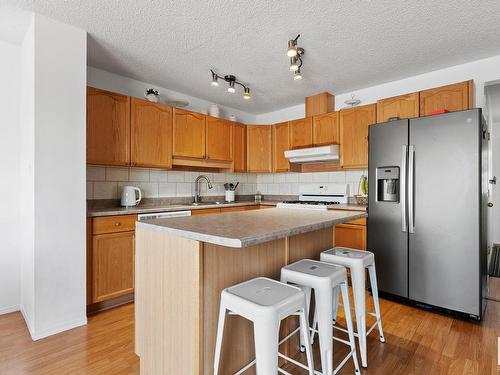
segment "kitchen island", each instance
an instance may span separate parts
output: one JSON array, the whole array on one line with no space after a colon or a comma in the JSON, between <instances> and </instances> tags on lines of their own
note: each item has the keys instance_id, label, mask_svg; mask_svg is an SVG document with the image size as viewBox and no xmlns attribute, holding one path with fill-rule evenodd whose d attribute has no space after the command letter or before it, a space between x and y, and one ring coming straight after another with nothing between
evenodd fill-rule
<instances>
[{"instance_id":1,"label":"kitchen island","mask_svg":"<svg viewBox=\"0 0 500 375\"><path fill-rule=\"evenodd\" d=\"M213 358L221 289L255 277L262 276L279 279L280 270L284 265L306 258L318 259L320 252L333 247L334 225L366 217L366 212L358 212L306 209L271 209L169 219L160 219L137 223L135 260L136 352L140 357L140 374L213 374ZM254 357L252 324L243 318L234 316L227 319L221 359L221 374L235 373ZM291 343L283 349L291 356L297 347ZM282 326L283 335L294 324L290 321Z\"/></svg>"}]
</instances>

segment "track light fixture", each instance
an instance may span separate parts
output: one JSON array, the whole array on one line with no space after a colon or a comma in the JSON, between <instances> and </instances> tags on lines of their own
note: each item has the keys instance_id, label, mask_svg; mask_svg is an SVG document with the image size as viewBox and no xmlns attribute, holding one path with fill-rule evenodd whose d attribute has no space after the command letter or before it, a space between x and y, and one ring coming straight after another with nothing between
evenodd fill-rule
<instances>
[{"instance_id":1,"label":"track light fixture","mask_svg":"<svg viewBox=\"0 0 500 375\"><path fill-rule=\"evenodd\" d=\"M239 81L237 79L234 75L227 75L223 76L219 75L212 70L211 69L212 79L211 85L214 86L219 86L218 79L219 79L223 80L227 82L229 86L228 85L227 91L230 93L234 93L236 92L235 85L237 84L243 87L244 91L243 98L248 101L251 97L250 88L245 85Z\"/></svg>"},{"instance_id":2,"label":"track light fixture","mask_svg":"<svg viewBox=\"0 0 500 375\"><path fill-rule=\"evenodd\" d=\"M216 74L212 72L212 80L211 85L215 87L219 86L218 78Z\"/></svg>"},{"instance_id":3,"label":"track light fixture","mask_svg":"<svg viewBox=\"0 0 500 375\"><path fill-rule=\"evenodd\" d=\"M301 34L298 34L296 38L288 41L287 55L290 59L290 63L289 70L294 73L294 80L302 80L302 75L300 69L302 65L302 59L305 52L303 48L297 46L297 41Z\"/></svg>"}]
</instances>

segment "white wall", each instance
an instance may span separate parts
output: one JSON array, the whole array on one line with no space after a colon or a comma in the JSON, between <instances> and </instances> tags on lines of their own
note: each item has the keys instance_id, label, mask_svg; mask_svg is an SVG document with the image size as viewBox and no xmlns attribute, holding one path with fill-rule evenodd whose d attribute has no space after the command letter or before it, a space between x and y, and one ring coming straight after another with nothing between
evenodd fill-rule
<instances>
[{"instance_id":1,"label":"white wall","mask_svg":"<svg viewBox=\"0 0 500 375\"><path fill-rule=\"evenodd\" d=\"M150 88L157 88L160 92L160 102L164 102L175 99L180 99L187 100L190 104L185 108L193 111L203 113L207 113L208 107L212 102L160 87L151 83L147 83L112 73L89 66L87 73L88 85L90 86L140 98L144 98L144 90ZM235 115L238 121L245 123L255 123L255 115L243 111L220 105L220 117L228 119L230 115ZM206 84L205 82L200 84Z\"/></svg>"},{"instance_id":2,"label":"white wall","mask_svg":"<svg viewBox=\"0 0 500 375\"><path fill-rule=\"evenodd\" d=\"M34 340L86 323L86 224L86 203L85 188L86 173L85 158L86 136L86 34L83 30L34 14L32 24L23 43L21 121L22 143L21 179L23 199L21 214L27 224L23 231L21 309Z\"/></svg>"},{"instance_id":3,"label":"white wall","mask_svg":"<svg viewBox=\"0 0 500 375\"><path fill-rule=\"evenodd\" d=\"M20 120L19 124L20 132L20 140L19 147L20 157L19 161L20 165L19 173L20 185L19 193L21 197L19 207L20 220L22 224L20 236L21 258L21 284L20 307L30 332L34 333L35 321L35 273L34 269L35 231L35 213L34 204L35 196L34 191L35 187L34 176L34 154L35 150L34 137L35 115L35 97L34 93L35 81L35 28L33 15L31 17L31 23L22 43L21 66L21 94L19 106Z\"/></svg>"},{"instance_id":4,"label":"white wall","mask_svg":"<svg viewBox=\"0 0 500 375\"><path fill-rule=\"evenodd\" d=\"M493 81L500 79L500 55L497 56L447 68L387 83L371 87L361 89L345 93L330 92L335 95L335 106L337 111L345 106L344 101L351 98L352 93L361 100L361 105L373 103L380 99L394 96L467 80L474 79L476 91L476 107L483 107L485 106L484 87L486 82ZM256 116L256 123L273 123L292 119L304 116L304 105L299 105Z\"/></svg>"},{"instance_id":5,"label":"white wall","mask_svg":"<svg viewBox=\"0 0 500 375\"><path fill-rule=\"evenodd\" d=\"M0 183L0 195L2 202L2 210L0 210L0 237L2 241L0 248L0 314L19 310L20 298L20 257L19 234L19 153L18 149L19 139L19 117L20 75L19 67L21 56L21 46L0 41L0 134L0 176L2 176L2 183Z\"/></svg>"}]
</instances>

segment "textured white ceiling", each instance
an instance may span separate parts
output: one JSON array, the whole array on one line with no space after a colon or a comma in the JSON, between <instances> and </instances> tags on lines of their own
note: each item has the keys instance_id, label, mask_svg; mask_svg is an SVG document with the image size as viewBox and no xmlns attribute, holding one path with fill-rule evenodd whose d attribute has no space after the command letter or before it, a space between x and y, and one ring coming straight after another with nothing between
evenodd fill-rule
<instances>
[{"instance_id":1,"label":"textured white ceiling","mask_svg":"<svg viewBox=\"0 0 500 375\"><path fill-rule=\"evenodd\" d=\"M500 54L500 0L440 0L400 1L396 0L364 1L357 0L277 1L255 0L216 1L124 0L56 0L46 1L24 0L1 0L86 29L89 34L88 53L89 65L219 103L251 113L262 113L301 103L306 96L326 91L338 94L469 61ZM250 85L254 95L251 101L243 101L240 90L231 96L223 87L215 89L210 86L210 67L223 74L233 74ZM306 50L303 69L303 81L293 81L285 54L287 39L301 33L300 43Z\"/></svg>"}]
</instances>

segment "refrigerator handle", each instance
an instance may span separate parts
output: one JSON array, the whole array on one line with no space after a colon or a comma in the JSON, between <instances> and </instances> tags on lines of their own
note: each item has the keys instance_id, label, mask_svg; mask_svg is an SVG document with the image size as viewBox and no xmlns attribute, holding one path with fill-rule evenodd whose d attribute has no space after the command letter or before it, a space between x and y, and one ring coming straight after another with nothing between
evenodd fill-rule
<instances>
[{"instance_id":1,"label":"refrigerator handle","mask_svg":"<svg viewBox=\"0 0 500 375\"><path fill-rule=\"evenodd\" d=\"M406 201L407 201L406 196L406 191L407 167L408 149L408 145L402 145L402 154L400 180L400 192L401 214L401 218L402 226L401 228L402 232L407 232L408 228L407 222Z\"/></svg>"},{"instance_id":2,"label":"refrigerator handle","mask_svg":"<svg viewBox=\"0 0 500 375\"><path fill-rule=\"evenodd\" d=\"M409 149L408 172L408 227L409 225L408 232L410 233L414 233L415 226L414 223L414 167L415 149L415 145L409 145Z\"/></svg>"}]
</instances>

